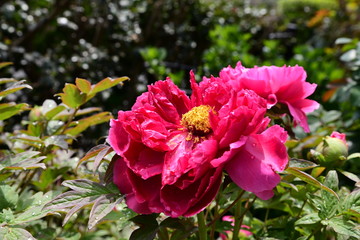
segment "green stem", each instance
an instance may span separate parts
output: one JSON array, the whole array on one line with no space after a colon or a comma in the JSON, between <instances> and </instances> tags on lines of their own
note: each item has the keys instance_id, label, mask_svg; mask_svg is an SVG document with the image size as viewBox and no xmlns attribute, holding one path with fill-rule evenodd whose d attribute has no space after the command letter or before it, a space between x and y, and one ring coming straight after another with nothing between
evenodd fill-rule
<instances>
[{"instance_id":1,"label":"green stem","mask_svg":"<svg viewBox=\"0 0 360 240\"><path fill-rule=\"evenodd\" d=\"M214 219L208 224L207 225L207 226L211 226L212 225L226 213L240 200L242 196L245 192L246 191L242 190L241 191L236 199L225 209L220 213L222 214L218 214L216 218L215 216Z\"/></svg>"},{"instance_id":2,"label":"green stem","mask_svg":"<svg viewBox=\"0 0 360 240\"><path fill-rule=\"evenodd\" d=\"M76 114L80 108L78 107L77 107L69 118L65 125L64 125L62 130L60 134L58 135L60 135L64 134L66 130L69 126L73 120L75 118Z\"/></svg>"},{"instance_id":3,"label":"green stem","mask_svg":"<svg viewBox=\"0 0 360 240\"><path fill-rule=\"evenodd\" d=\"M220 192L217 196L216 201L216 203L214 207L214 215L213 219L217 219L219 214L219 205L220 197L221 193ZM210 225L211 226L210 233L210 240L214 240L215 229L216 225L214 221L214 224Z\"/></svg>"},{"instance_id":4,"label":"green stem","mask_svg":"<svg viewBox=\"0 0 360 240\"><path fill-rule=\"evenodd\" d=\"M298 215L297 218L300 218L302 212L305 205L306 205L307 201L307 199L305 199L302 205Z\"/></svg>"},{"instance_id":5,"label":"green stem","mask_svg":"<svg viewBox=\"0 0 360 240\"><path fill-rule=\"evenodd\" d=\"M205 224L205 222L204 211L203 211L197 214L198 225L199 233L199 239L202 240L207 240L207 228Z\"/></svg>"},{"instance_id":6,"label":"green stem","mask_svg":"<svg viewBox=\"0 0 360 240\"><path fill-rule=\"evenodd\" d=\"M160 240L167 240L169 239L169 235L167 230L168 229L164 227L160 227L158 232L158 236Z\"/></svg>"},{"instance_id":7,"label":"green stem","mask_svg":"<svg viewBox=\"0 0 360 240\"><path fill-rule=\"evenodd\" d=\"M235 214L234 219L235 217L235 222L233 230L233 235L232 240L238 240L239 238L239 233L241 225L242 220L241 211L242 204L241 201L238 201L235 206Z\"/></svg>"}]
</instances>

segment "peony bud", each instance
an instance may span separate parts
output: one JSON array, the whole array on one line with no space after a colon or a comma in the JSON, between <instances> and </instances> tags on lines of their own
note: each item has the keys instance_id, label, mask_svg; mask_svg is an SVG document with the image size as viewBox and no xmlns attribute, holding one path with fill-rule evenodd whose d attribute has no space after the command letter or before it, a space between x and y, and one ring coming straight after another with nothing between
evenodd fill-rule
<instances>
[{"instance_id":1,"label":"peony bud","mask_svg":"<svg viewBox=\"0 0 360 240\"><path fill-rule=\"evenodd\" d=\"M321 166L334 168L342 166L347 158L348 154L348 146L345 139L345 134L334 132L329 136L324 137L322 141L316 148L312 153L313 157L319 162Z\"/></svg>"},{"instance_id":2,"label":"peony bud","mask_svg":"<svg viewBox=\"0 0 360 240\"><path fill-rule=\"evenodd\" d=\"M41 107L37 106L36 106L30 111L29 116L29 120L32 121L37 121L41 119L42 117Z\"/></svg>"}]
</instances>

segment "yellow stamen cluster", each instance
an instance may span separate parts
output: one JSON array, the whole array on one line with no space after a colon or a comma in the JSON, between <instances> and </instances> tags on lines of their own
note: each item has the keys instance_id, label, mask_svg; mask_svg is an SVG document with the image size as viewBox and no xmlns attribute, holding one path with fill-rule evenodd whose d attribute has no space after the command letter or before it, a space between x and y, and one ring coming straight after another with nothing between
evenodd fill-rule
<instances>
[{"instance_id":1,"label":"yellow stamen cluster","mask_svg":"<svg viewBox=\"0 0 360 240\"><path fill-rule=\"evenodd\" d=\"M212 108L210 106L204 105L200 105L200 106L192 108L190 111L182 115L182 117L181 124L188 129L189 133L194 137L201 137L205 136L211 132L212 131L209 118L209 112Z\"/></svg>"}]
</instances>

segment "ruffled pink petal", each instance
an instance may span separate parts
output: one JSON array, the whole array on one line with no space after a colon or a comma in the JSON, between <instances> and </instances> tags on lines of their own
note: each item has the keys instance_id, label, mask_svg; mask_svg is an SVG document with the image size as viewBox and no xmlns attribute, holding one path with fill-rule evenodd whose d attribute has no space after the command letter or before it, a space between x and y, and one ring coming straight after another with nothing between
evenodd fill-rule
<instances>
[{"instance_id":1,"label":"ruffled pink petal","mask_svg":"<svg viewBox=\"0 0 360 240\"><path fill-rule=\"evenodd\" d=\"M196 214L201 211L213 200L217 193L221 183L222 179L222 169L218 168L219 169L208 169L204 174L199 177L196 177L197 180L193 182L185 188L183 189L178 188L176 185L164 185L164 186L161 192L161 198L166 210L166 214L172 217L187 216L191 216Z\"/></svg>"},{"instance_id":2,"label":"ruffled pink petal","mask_svg":"<svg viewBox=\"0 0 360 240\"><path fill-rule=\"evenodd\" d=\"M243 148L240 148L236 155L225 165L225 168L232 180L243 189L255 193L261 193L257 196L265 200L271 197L267 192L271 190L281 181L280 176L274 171L280 171L284 170L288 162L287 152L284 144L286 133L280 126L273 126L261 134L249 136L249 137Z\"/></svg>"},{"instance_id":3,"label":"ruffled pink petal","mask_svg":"<svg viewBox=\"0 0 360 240\"><path fill-rule=\"evenodd\" d=\"M138 213L144 214L148 214L153 213L156 209L158 213L159 212L163 211L162 207L160 204L159 197L155 195L157 191L153 191L153 194L146 193L146 197L149 199L144 200L143 196L140 195L140 201L137 195L136 187L130 179L132 178L128 176L132 175L132 173L127 167L125 163L120 156L115 162L114 166L113 175L113 181L117 186L122 194L126 195L126 202L129 208L133 210Z\"/></svg>"},{"instance_id":4,"label":"ruffled pink petal","mask_svg":"<svg viewBox=\"0 0 360 240\"><path fill-rule=\"evenodd\" d=\"M196 82L195 75L193 71L191 69L190 74L190 81L192 92L191 98L192 106L198 106L202 105L202 96L201 91L197 83Z\"/></svg>"},{"instance_id":5,"label":"ruffled pink petal","mask_svg":"<svg viewBox=\"0 0 360 240\"><path fill-rule=\"evenodd\" d=\"M109 131L108 141L116 153L120 155L129 148L130 138L131 138L129 134L124 130L122 122L118 120L111 119L110 121L110 125L111 127Z\"/></svg>"},{"instance_id":6,"label":"ruffled pink petal","mask_svg":"<svg viewBox=\"0 0 360 240\"><path fill-rule=\"evenodd\" d=\"M165 153L152 150L139 142L131 141L127 150L121 154L123 158L129 168L144 179L146 179L156 175L161 174L163 168L163 164Z\"/></svg>"},{"instance_id":7,"label":"ruffled pink petal","mask_svg":"<svg viewBox=\"0 0 360 240\"><path fill-rule=\"evenodd\" d=\"M170 79L163 81L158 81L153 85L148 86L149 97L148 102L156 108L156 112L166 121L176 124L178 124L182 115L191 109L191 104L190 99L186 96L185 92L181 91Z\"/></svg>"},{"instance_id":8,"label":"ruffled pink petal","mask_svg":"<svg viewBox=\"0 0 360 240\"><path fill-rule=\"evenodd\" d=\"M297 108L290 104L287 104L289 110L291 115L293 116L295 123L299 123L302 128L303 128L305 132L310 132L309 126L307 120L307 118L305 114L301 109Z\"/></svg>"},{"instance_id":9,"label":"ruffled pink petal","mask_svg":"<svg viewBox=\"0 0 360 240\"><path fill-rule=\"evenodd\" d=\"M223 165L234 157L238 152L241 147L246 143L247 139L247 137L245 136L241 136L239 141L232 143L229 145L230 149L229 150L224 152L221 156L215 159L211 160L211 162L210 162L213 167L218 167L221 165Z\"/></svg>"},{"instance_id":10,"label":"ruffled pink petal","mask_svg":"<svg viewBox=\"0 0 360 240\"><path fill-rule=\"evenodd\" d=\"M203 78L203 80L199 85L200 89L202 93L202 98L203 98L202 102L204 105L208 105L212 107L216 112L225 104L229 101L229 99L231 96L231 87L225 84L224 83L222 79L218 78L216 78L212 76L211 78Z\"/></svg>"},{"instance_id":11,"label":"ruffled pink petal","mask_svg":"<svg viewBox=\"0 0 360 240\"><path fill-rule=\"evenodd\" d=\"M141 124L142 132L142 142L147 146L152 149L159 151L165 151L169 150L167 143L169 135L169 131L166 128L161 122L157 122L151 119L147 119Z\"/></svg>"},{"instance_id":12,"label":"ruffled pink petal","mask_svg":"<svg viewBox=\"0 0 360 240\"><path fill-rule=\"evenodd\" d=\"M182 135L183 139L178 145L177 148L172 151L167 152L165 158L164 169L162 175L162 181L163 185L169 185L173 184L184 174L188 172L193 169L195 171L201 171L205 170L201 166L207 163L214 158L217 152L217 142L214 140L206 140L194 146L193 141L186 141L186 135ZM182 188L186 187L186 181L184 181L180 187Z\"/></svg>"}]
</instances>

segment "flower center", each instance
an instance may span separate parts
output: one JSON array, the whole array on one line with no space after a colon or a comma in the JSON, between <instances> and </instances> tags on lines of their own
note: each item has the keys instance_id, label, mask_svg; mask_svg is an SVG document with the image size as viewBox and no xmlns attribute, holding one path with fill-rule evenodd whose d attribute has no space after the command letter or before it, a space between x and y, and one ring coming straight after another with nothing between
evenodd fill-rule
<instances>
[{"instance_id":1,"label":"flower center","mask_svg":"<svg viewBox=\"0 0 360 240\"><path fill-rule=\"evenodd\" d=\"M190 111L182 115L181 124L188 129L189 132L194 136L205 136L211 132L212 131L209 118L209 112L212 108L210 106L206 105L200 105L200 106L192 108Z\"/></svg>"}]
</instances>

